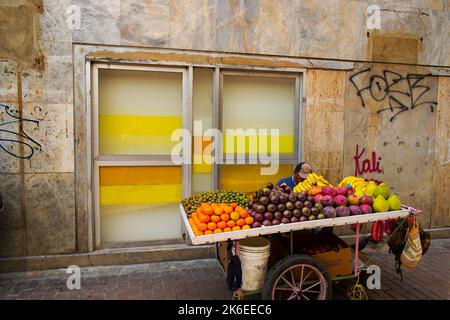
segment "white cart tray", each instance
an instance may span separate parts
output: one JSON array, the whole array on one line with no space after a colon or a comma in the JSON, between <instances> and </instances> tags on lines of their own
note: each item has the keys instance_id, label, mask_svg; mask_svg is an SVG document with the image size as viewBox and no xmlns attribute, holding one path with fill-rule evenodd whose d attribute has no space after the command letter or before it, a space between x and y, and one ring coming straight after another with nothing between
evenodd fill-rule
<instances>
[{"instance_id":1,"label":"white cart tray","mask_svg":"<svg viewBox=\"0 0 450 320\"><path fill-rule=\"evenodd\" d=\"M209 235L195 236L193 231L189 223L187 215L182 204L180 204L180 212L190 238L193 245L207 244L231 240L236 240L263 235L282 233L307 229L313 229L317 227L328 227L370 222L407 217L408 215L420 213L420 211L410 207L402 206L402 210L377 213L356 215L352 216L322 219L284 224L273 226L264 226L257 228L235 231L225 232Z\"/></svg>"}]
</instances>

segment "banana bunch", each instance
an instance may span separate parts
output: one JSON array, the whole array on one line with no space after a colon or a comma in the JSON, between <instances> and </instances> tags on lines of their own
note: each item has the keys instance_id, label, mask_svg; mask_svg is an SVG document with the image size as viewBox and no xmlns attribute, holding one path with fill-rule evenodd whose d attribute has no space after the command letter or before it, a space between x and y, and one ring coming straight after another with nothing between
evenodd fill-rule
<instances>
[{"instance_id":1,"label":"banana bunch","mask_svg":"<svg viewBox=\"0 0 450 320\"><path fill-rule=\"evenodd\" d=\"M314 186L324 187L326 186L333 187L324 177L315 173L310 173L304 181L297 184L294 189L293 191L298 193L302 191L308 191Z\"/></svg>"},{"instance_id":2,"label":"banana bunch","mask_svg":"<svg viewBox=\"0 0 450 320\"><path fill-rule=\"evenodd\" d=\"M364 188L367 186L368 182L363 178L352 176L346 176L338 185L338 187L345 187L349 184L354 188L358 187Z\"/></svg>"}]
</instances>

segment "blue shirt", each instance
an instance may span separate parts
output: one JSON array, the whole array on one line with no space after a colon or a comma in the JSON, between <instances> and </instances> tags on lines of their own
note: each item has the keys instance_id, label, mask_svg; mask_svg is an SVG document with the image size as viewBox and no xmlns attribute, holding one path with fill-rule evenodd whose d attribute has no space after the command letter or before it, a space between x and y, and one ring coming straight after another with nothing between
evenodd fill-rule
<instances>
[{"instance_id":1,"label":"blue shirt","mask_svg":"<svg viewBox=\"0 0 450 320\"><path fill-rule=\"evenodd\" d=\"M290 187L293 188L297 185L294 182L293 176L289 176L291 177L288 177L281 179L277 182L277 186L279 186L284 183Z\"/></svg>"}]
</instances>

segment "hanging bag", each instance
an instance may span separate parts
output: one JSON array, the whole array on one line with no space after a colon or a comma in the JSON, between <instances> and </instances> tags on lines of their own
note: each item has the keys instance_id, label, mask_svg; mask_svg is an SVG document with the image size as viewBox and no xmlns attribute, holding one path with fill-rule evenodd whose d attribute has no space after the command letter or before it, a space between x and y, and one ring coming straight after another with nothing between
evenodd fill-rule
<instances>
[{"instance_id":1,"label":"hanging bag","mask_svg":"<svg viewBox=\"0 0 450 320\"><path fill-rule=\"evenodd\" d=\"M415 268L422 257L422 248L418 223L414 222L410 227L407 234L407 241L400 258L402 264L406 266L407 268L411 269Z\"/></svg>"},{"instance_id":2,"label":"hanging bag","mask_svg":"<svg viewBox=\"0 0 450 320\"><path fill-rule=\"evenodd\" d=\"M384 230L384 221L380 220L382 221L377 221L372 224L371 231L371 240L375 242L379 242L383 240Z\"/></svg>"}]
</instances>

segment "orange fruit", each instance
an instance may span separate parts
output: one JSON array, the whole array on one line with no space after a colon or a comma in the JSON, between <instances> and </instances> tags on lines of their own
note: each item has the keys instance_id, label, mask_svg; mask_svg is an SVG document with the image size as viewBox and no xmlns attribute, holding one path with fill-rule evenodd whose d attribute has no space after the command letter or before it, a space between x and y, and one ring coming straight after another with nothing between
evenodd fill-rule
<instances>
[{"instance_id":1,"label":"orange fruit","mask_svg":"<svg viewBox=\"0 0 450 320\"><path fill-rule=\"evenodd\" d=\"M191 218L193 219L198 218L198 214L199 213L195 212L191 214Z\"/></svg>"},{"instance_id":2,"label":"orange fruit","mask_svg":"<svg viewBox=\"0 0 450 320\"><path fill-rule=\"evenodd\" d=\"M233 212L233 208L231 206L227 206L224 208L224 212L228 214L232 213Z\"/></svg>"},{"instance_id":3,"label":"orange fruit","mask_svg":"<svg viewBox=\"0 0 450 320\"><path fill-rule=\"evenodd\" d=\"M218 233L222 233L223 232L222 229L218 228L214 230L214 234Z\"/></svg>"},{"instance_id":4,"label":"orange fruit","mask_svg":"<svg viewBox=\"0 0 450 320\"><path fill-rule=\"evenodd\" d=\"M241 210L239 214L240 214L240 217L245 219L246 218L249 216L248 212L245 210Z\"/></svg>"},{"instance_id":5,"label":"orange fruit","mask_svg":"<svg viewBox=\"0 0 450 320\"><path fill-rule=\"evenodd\" d=\"M314 196L320 193L321 193L322 189L322 188L317 186L313 186L308 192L310 196L311 195Z\"/></svg>"},{"instance_id":6,"label":"orange fruit","mask_svg":"<svg viewBox=\"0 0 450 320\"><path fill-rule=\"evenodd\" d=\"M236 221L237 220L241 217L240 216L238 212L232 212L230 215L231 219Z\"/></svg>"},{"instance_id":7,"label":"orange fruit","mask_svg":"<svg viewBox=\"0 0 450 320\"><path fill-rule=\"evenodd\" d=\"M245 220L241 218L242 219L237 220L236 223L237 226L241 227L245 225Z\"/></svg>"},{"instance_id":8,"label":"orange fruit","mask_svg":"<svg viewBox=\"0 0 450 320\"><path fill-rule=\"evenodd\" d=\"M250 225L244 225L243 227L242 225L242 230L249 229L251 229Z\"/></svg>"},{"instance_id":9,"label":"orange fruit","mask_svg":"<svg viewBox=\"0 0 450 320\"><path fill-rule=\"evenodd\" d=\"M217 228L222 229L223 229L227 227L227 223L223 221L219 221L218 223L217 221Z\"/></svg>"},{"instance_id":10,"label":"orange fruit","mask_svg":"<svg viewBox=\"0 0 450 320\"><path fill-rule=\"evenodd\" d=\"M232 231L238 231L242 229L238 226L236 226L232 228Z\"/></svg>"},{"instance_id":11,"label":"orange fruit","mask_svg":"<svg viewBox=\"0 0 450 320\"><path fill-rule=\"evenodd\" d=\"M211 219L210 216L209 216L205 214L201 214L199 217L200 222L202 223L206 223L210 222Z\"/></svg>"},{"instance_id":12,"label":"orange fruit","mask_svg":"<svg viewBox=\"0 0 450 320\"><path fill-rule=\"evenodd\" d=\"M237 207L237 203L231 203L230 206L231 207L234 209Z\"/></svg>"},{"instance_id":13,"label":"orange fruit","mask_svg":"<svg viewBox=\"0 0 450 320\"><path fill-rule=\"evenodd\" d=\"M211 221L216 223L222 220L221 219L220 217L216 215L212 215L211 217Z\"/></svg>"},{"instance_id":14,"label":"orange fruit","mask_svg":"<svg viewBox=\"0 0 450 320\"><path fill-rule=\"evenodd\" d=\"M219 207L218 207L214 209L214 212L215 214L221 216L219 215L223 214L223 208Z\"/></svg>"},{"instance_id":15,"label":"orange fruit","mask_svg":"<svg viewBox=\"0 0 450 320\"><path fill-rule=\"evenodd\" d=\"M223 229L223 232L229 232L233 230L229 227L227 227Z\"/></svg>"},{"instance_id":16,"label":"orange fruit","mask_svg":"<svg viewBox=\"0 0 450 320\"><path fill-rule=\"evenodd\" d=\"M212 234L214 233L210 230L206 230L204 233L205 235Z\"/></svg>"},{"instance_id":17,"label":"orange fruit","mask_svg":"<svg viewBox=\"0 0 450 320\"><path fill-rule=\"evenodd\" d=\"M203 232L204 231L208 230L207 229L207 224L205 223L200 223L198 226L198 230Z\"/></svg>"},{"instance_id":18,"label":"orange fruit","mask_svg":"<svg viewBox=\"0 0 450 320\"><path fill-rule=\"evenodd\" d=\"M244 209L240 206L236 206L234 210L237 212L239 212Z\"/></svg>"},{"instance_id":19,"label":"orange fruit","mask_svg":"<svg viewBox=\"0 0 450 320\"><path fill-rule=\"evenodd\" d=\"M193 226L194 224L194 220L191 218L188 219L190 225Z\"/></svg>"},{"instance_id":20,"label":"orange fruit","mask_svg":"<svg viewBox=\"0 0 450 320\"><path fill-rule=\"evenodd\" d=\"M231 220L227 221L227 226L231 228L233 228L235 225L235 221L234 220Z\"/></svg>"},{"instance_id":21,"label":"orange fruit","mask_svg":"<svg viewBox=\"0 0 450 320\"><path fill-rule=\"evenodd\" d=\"M203 204L202 202L200 206L202 209L207 208L211 206L207 203L203 202Z\"/></svg>"},{"instance_id":22,"label":"orange fruit","mask_svg":"<svg viewBox=\"0 0 450 320\"><path fill-rule=\"evenodd\" d=\"M200 218L195 217L197 218L194 218L194 224L197 226L201 223L199 219Z\"/></svg>"},{"instance_id":23,"label":"orange fruit","mask_svg":"<svg viewBox=\"0 0 450 320\"><path fill-rule=\"evenodd\" d=\"M229 215L225 213L226 214L223 214L220 216L221 220L226 222L226 221L230 220L230 216Z\"/></svg>"},{"instance_id":24,"label":"orange fruit","mask_svg":"<svg viewBox=\"0 0 450 320\"><path fill-rule=\"evenodd\" d=\"M203 209L203 213L207 215L211 215L213 213L213 209L210 207L205 208Z\"/></svg>"},{"instance_id":25,"label":"orange fruit","mask_svg":"<svg viewBox=\"0 0 450 320\"><path fill-rule=\"evenodd\" d=\"M248 217L244 219L246 224L249 225L250 225L254 222L254 218L250 216L248 216Z\"/></svg>"},{"instance_id":26,"label":"orange fruit","mask_svg":"<svg viewBox=\"0 0 450 320\"><path fill-rule=\"evenodd\" d=\"M200 236L204 234L202 231L196 231L193 233L197 236Z\"/></svg>"},{"instance_id":27,"label":"orange fruit","mask_svg":"<svg viewBox=\"0 0 450 320\"><path fill-rule=\"evenodd\" d=\"M213 230L217 228L215 227L217 227L215 222L209 222L207 225L208 230Z\"/></svg>"}]
</instances>

